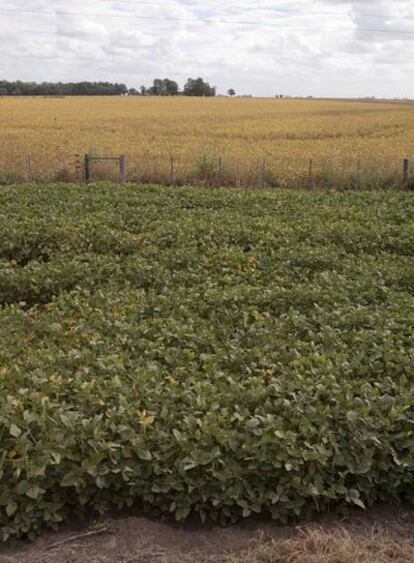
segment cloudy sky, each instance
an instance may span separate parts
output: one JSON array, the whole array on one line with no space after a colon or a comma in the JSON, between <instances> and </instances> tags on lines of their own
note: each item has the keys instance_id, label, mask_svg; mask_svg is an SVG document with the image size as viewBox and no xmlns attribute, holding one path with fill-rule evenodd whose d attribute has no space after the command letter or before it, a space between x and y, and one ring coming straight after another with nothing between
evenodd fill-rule
<instances>
[{"instance_id":1,"label":"cloudy sky","mask_svg":"<svg viewBox=\"0 0 414 563\"><path fill-rule=\"evenodd\" d=\"M99 80L121 81L135 87L150 83L154 77L171 77L182 85L189 76L202 76L223 92L232 87L239 93L270 97L276 94L351 97L365 96L414 98L414 0L138 0L4 0L0 0L0 76L7 79L64 81Z\"/></svg>"}]
</instances>

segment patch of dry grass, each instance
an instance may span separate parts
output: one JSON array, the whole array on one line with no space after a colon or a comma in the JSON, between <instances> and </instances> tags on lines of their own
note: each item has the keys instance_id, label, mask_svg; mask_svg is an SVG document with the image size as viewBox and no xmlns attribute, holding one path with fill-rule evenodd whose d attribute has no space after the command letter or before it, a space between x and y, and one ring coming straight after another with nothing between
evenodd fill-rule
<instances>
[{"instance_id":1,"label":"patch of dry grass","mask_svg":"<svg viewBox=\"0 0 414 563\"><path fill-rule=\"evenodd\" d=\"M392 563L412 563L414 559L414 539L398 538L391 535L384 529L372 529L366 534L361 535L352 533L344 528L339 528L328 530L321 527L311 527L303 530L298 536L288 540L280 541L273 539L268 541L263 537L239 557L229 559L229 563Z\"/></svg>"}]
</instances>

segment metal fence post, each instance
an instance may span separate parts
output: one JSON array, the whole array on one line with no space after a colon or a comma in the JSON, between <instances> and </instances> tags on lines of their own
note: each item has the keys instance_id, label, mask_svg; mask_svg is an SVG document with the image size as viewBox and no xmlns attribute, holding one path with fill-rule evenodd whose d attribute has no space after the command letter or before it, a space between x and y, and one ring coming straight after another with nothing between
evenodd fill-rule
<instances>
[{"instance_id":1,"label":"metal fence post","mask_svg":"<svg viewBox=\"0 0 414 563\"><path fill-rule=\"evenodd\" d=\"M30 154L27 157L27 166L28 182L31 183L32 181L32 158Z\"/></svg>"},{"instance_id":2,"label":"metal fence post","mask_svg":"<svg viewBox=\"0 0 414 563\"><path fill-rule=\"evenodd\" d=\"M265 188L266 186L266 160L264 159L262 160L261 175L261 182L262 188Z\"/></svg>"},{"instance_id":3,"label":"metal fence post","mask_svg":"<svg viewBox=\"0 0 414 563\"><path fill-rule=\"evenodd\" d=\"M222 174L223 168L222 157L220 156L218 160L218 185L221 186L222 182Z\"/></svg>"},{"instance_id":4,"label":"metal fence post","mask_svg":"<svg viewBox=\"0 0 414 563\"><path fill-rule=\"evenodd\" d=\"M171 155L170 158L170 185L173 186L175 182L174 181L174 156Z\"/></svg>"},{"instance_id":5,"label":"metal fence post","mask_svg":"<svg viewBox=\"0 0 414 563\"><path fill-rule=\"evenodd\" d=\"M119 168L120 180L120 184L123 185L126 183L126 159L125 155L120 155L119 160Z\"/></svg>"},{"instance_id":6,"label":"metal fence post","mask_svg":"<svg viewBox=\"0 0 414 563\"><path fill-rule=\"evenodd\" d=\"M86 154L84 159L85 173L85 183L88 184L90 180L90 156L87 154Z\"/></svg>"},{"instance_id":7,"label":"metal fence post","mask_svg":"<svg viewBox=\"0 0 414 563\"><path fill-rule=\"evenodd\" d=\"M81 179L81 165L80 156L81 155L77 154L75 156L75 172L76 180L79 182Z\"/></svg>"},{"instance_id":8,"label":"metal fence post","mask_svg":"<svg viewBox=\"0 0 414 563\"><path fill-rule=\"evenodd\" d=\"M311 158L309 162L308 181L308 189L311 190L313 189L313 159Z\"/></svg>"},{"instance_id":9,"label":"metal fence post","mask_svg":"<svg viewBox=\"0 0 414 563\"><path fill-rule=\"evenodd\" d=\"M362 160L358 159L357 166L357 182L356 180L357 190L360 191L361 189L361 161Z\"/></svg>"}]
</instances>

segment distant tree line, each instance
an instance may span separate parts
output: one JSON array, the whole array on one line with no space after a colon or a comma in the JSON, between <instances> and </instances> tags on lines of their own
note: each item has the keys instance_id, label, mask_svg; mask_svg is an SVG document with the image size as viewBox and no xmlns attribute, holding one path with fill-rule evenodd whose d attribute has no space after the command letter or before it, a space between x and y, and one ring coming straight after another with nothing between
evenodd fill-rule
<instances>
[{"instance_id":1,"label":"distant tree line","mask_svg":"<svg viewBox=\"0 0 414 563\"><path fill-rule=\"evenodd\" d=\"M206 82L200 77L195 79L189 78L185 84L182 91L180 89L178 83L167 78L161 79L155 79L152 86L150 87L141 86L140 91L133 91L133 88L129 92L130 95L168 96L177 96L181 95L188 96L204 96L211 97L216 95L216 87L212 86L207 82Z\"/></svg>"},{"instance_id":2,"label":"distant tree line","mask_svg":"<svg viewBox=\"0 0 414 563\"><path fill-rule=\"evenodd\" d=\"M124 84L105 82L81 82L77 83L47 82L38 83L34 82L13 81L0 80L0 96L14 95L29 96L100 96L133 95L156 96L176 96L180 95L189 96L206 96L210 97L216 95L216 89L200 77L195 79L191 78L188 79L182 91L176 82L167 78L161 79L155 79L152 86L147 88L143 86L138 90L134 88L129 88Z\"/></svg>"},{"instance_id":3,"label":"distant tree line","mask_svg":"<svg viewBox=\"0 0 414 563\"><path fill-rule=\"evenodd\" d=\"M0 95L12 95L33 96L44 95L82 96L105 95L123 95L127 93L128 89L126 85L122 84L106 82L93 82L65 83L41 82L43 83L17 81L11 82L4 80L0 80Z\"/></svg>"}]
</instances>

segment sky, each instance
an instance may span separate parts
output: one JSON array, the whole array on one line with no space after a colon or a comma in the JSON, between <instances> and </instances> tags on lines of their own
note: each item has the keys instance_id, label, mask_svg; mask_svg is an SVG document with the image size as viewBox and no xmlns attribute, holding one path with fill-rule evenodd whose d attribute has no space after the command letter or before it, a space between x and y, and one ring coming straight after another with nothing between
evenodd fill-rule
<instances>
[{"instance_id":1,"label":"sky","mask_svg":"<svg viewBox=\"0 0 414 563\"><path fill-rule=\"evenodd\" d=\"M130 87L152 84L152 79L168 77L183 85L188 77L202 76L224 94L231 87L239 94L259 96L289 95L293 96L414 98L414 0L210 0L61 0L0 0L0 77L8 80L43 81L67 81L100 80L125 83Z\"/></svg>"}]
</instances>

